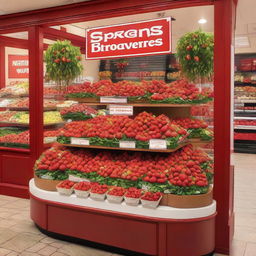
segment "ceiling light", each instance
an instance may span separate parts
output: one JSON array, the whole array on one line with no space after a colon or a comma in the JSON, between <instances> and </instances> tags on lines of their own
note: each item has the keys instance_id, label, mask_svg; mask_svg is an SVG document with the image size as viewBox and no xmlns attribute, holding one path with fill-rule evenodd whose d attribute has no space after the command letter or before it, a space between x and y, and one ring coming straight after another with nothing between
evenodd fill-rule
<instances>
[{"instance_id":1,"label":"ceiling light","mask_svg":"<svg viewBox=\"0 0 256 256\"><path fill-rule=\"evenodd\" d=\"M207 20L203 18L199 19L198 22L199 24L203 24L207 23Z\"/></svg>"},{"instance_id":2,"label":"ceiling light","mask_svg":"<svg viewBox=\"0 0 256 256\"><path fill-rule=\"evenodd\" d=\"M235 47L239 48L246 47L250 47L249 39L248 36L236 36L235 39Z\"/></svg>"}]
</instances>

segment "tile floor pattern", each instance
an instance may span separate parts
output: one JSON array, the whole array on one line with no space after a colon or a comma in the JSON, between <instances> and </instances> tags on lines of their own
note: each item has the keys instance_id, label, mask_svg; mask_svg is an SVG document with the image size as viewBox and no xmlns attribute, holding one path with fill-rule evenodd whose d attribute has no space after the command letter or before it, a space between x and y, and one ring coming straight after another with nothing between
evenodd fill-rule
<instances>
[{"instance_id":1,"label":"tile floor pattern","mask_svg":"<svg viewBox=\"0 0 256 256\"><path fill-rule=\"evenodd\" d=\"M116 254L95 249L50 238L41 233L34 225L29 216L29 200L4 196L0 196L0 256L84 256L119 256ZM234 241L231 256L256 256L256 205L255 201L256 195L256 155L244 154L234 154L233 159L235 166L235 200L236 222ZM220 256L220 254L215 254L215 256Z\"/></svg>"}]
</instances>

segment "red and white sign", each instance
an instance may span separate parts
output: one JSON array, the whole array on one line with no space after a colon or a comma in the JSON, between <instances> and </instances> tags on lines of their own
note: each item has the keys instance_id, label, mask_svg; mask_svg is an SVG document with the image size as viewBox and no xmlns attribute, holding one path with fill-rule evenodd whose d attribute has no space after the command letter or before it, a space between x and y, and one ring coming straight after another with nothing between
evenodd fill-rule
<instances>
[{"instance_id":1,"label":"red and white sign","mask_svg":"<svg viewBox=\"0 0 256 256\"><path fill-rule=\"evenodd\" d=\"M8 77L11 78L28 78L29 76L29 63L28 56L24 55L8 55Z\"/></svg>"},{"instance_id":2,"label":"red and white sign","mask_svg":"<svg viewBox=\"0 0 256 256\"><path fill-rule=\"evenodd\" d=\"M86 59L100 59L115 58L147 55L160 54L166 54L171 52L171 17L137 22L101 27L86 29Z\"/></svg>"}]
</instances>

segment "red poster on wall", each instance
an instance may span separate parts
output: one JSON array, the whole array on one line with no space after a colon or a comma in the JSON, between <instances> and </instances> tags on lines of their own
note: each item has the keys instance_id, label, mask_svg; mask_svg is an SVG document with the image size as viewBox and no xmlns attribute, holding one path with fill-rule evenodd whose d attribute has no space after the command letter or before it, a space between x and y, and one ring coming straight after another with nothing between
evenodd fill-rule
<instances>
[{"instance_id":1,"label":"red poster on wall","mask_svg":"<svg viewBox=\"0 0 256 256\"><path fill-rule=\"evenodd\" d=\"M171 52L171 17L158 19L142 21L138 22L108 26L86 29L86 59L100 59L115 58L150 55L157 54L166 54Z\"/></svg>"},{"instance_id":2,"label":"red poster on wall","mask_svg":"<svg viewBox=\"0 0 256 256\"><path fill-rule=\"evenodd\" d=\"M26 55L8 55L8 77L11 78L28 78L29 76L29 65L28 56Z\"/></svg>"}]
</instances>

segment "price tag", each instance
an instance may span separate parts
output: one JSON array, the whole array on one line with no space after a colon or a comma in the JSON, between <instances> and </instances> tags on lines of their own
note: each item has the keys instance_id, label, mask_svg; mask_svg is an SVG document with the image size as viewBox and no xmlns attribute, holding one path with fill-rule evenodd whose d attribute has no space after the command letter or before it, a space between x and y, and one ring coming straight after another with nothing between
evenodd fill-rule
<instances>
[{"instance_id":1,"label":"price tag","mask_svg":"<svg viewBox=\"0 0 256 256\"><path fill-rule=\"evenodd\" d=\"M70 181L77 182L85 181L90 182L90 180L84 178L78 177L74 175L69 175L69 178L68 178Z\"/></svg>"},{"instance_id":2,"label":"price tag","mask_svg":"<svg viewBox=\"0 0 256 256\"><path fill-rule=\"evenodd\" d=\"M52 143L56 141L57 141L57 137L45 137L44 139L44 143L48 144L46 143Z\"/></svg>"},{"instance_id":3,"label":"price tag","mask_svg":"<svg viewBox=\"0 0 256 256\"><path fill-rule=\"evenodd\" d=\"M77 138L73 138L72 136L71 140L71 144L78 145L86 145L84 146L90 145L89 140L90 139Z\"/></svg>"},{"instance_id":4,"label":"price tag","mask_svg":"<svg viewBox=\"0 0 256 256\"><path fill-rule=\"evenodd\" d=\"M150 139L149 142L149 148L152 149L167 149L167 144L166 140L160 139Z\"/></svg>"},{"instance_id":5,"label":"price tag","mask_svg":"<svg viewBox=\"0 0 256 256\"><path fill-rule=\"evenodd\" d=\"M39 178L49 180L53 180L53 177L49 175L45 174L46 175L43 175Z\"/></svg>"},{"instance_id":6,"label":"price tag","mask_svg":"<svg viewBox=\"0 0 256 256\"><path fill-rule=\"evenodd\" d=\"M100 97L100 102L103 103L127 103L127 97L123 97L113 96L111 97L107 96L103 96L105 97Z\"/></svg>"},{"instance_id":7,"label":"price tag","mask_svg":"<svg viewBox=\"0 0 256 256\"><path fill-rule=\"evenodd\" d=\"M109 105L109 114L112 115L123 115L132 116L133 114L133 106L117 105Z\"/></svg>"},{"instance_id":8,"label":"price tag","mask_svg":"<svg viewBox=\"0 0 256 256\"><path fill-rule=\"evenodd\" d=\"M7 107L11 102L11 100L7 99L5 99L0 102L0 107Z\"/></svg>"},{"instance_id":9,"label":"price tag","mask_svg":"<svg viewBox=\"0 0 256 256\"><path fill-rule=\"evenodd\" d=\"M133 141L119 141L119 147L122 148L135 148L136 146L135 142Z\"/></svg>"}]
</instances>

